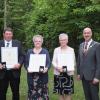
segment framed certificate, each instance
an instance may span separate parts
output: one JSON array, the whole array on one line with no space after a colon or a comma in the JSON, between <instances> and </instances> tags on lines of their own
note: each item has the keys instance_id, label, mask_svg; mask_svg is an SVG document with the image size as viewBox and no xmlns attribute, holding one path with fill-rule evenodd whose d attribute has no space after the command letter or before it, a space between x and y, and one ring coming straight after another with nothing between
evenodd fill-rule
<instances>
[{"instance_id":1,"label":"framed certificate","mask_svg":"<svg viewBox=\"0 0 100 100\"><path fill-rule=\"evenodd\" d=\"M57 60L58 58L58 66L62 66L60 67L66 66L67 67L67 71L74 71L74 70L75 63L74 54L70 52L67 54L68 53L64 54L58 54Z\"/></svg>"},{"instance_id":2,"label":"framed certificate","mask_svg":"<svg viewBox=\"0 0 100 100\"><path fill-rule=\"evenodd\" d=\"M46 54L30 54L29 64L28 71L29 72L39 72L41 66L44 67L45 67L46 63Z\"/></svg>"},{"instance_id":3,"label":"framed certificate","mask_svg":"<svg viewBox=\"0 0 100 100\"><path fill-rule=\"evenodd\" d=\"M18 63L18 47L1 47L1 62L6 62L6 67L7 69L11 69L15 66L14 65Z\"/></svg>"}]
</instances>

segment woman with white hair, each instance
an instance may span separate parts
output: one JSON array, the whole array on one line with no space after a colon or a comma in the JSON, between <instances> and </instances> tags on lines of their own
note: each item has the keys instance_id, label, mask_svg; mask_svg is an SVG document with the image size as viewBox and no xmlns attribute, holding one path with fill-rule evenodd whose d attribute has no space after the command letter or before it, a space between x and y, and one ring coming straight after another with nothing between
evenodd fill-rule
<instances>
[{"instance_id":1,"label":"woman with white hair","mask_svg":"<svg viewBox=\"0 0 100 100\"><path fill-rule=\"evenodd\" d=\"M34 46L33 48L28 50L25 58L25 67L27 71L28 88L28 100L49 100L48 91L48 70L50 67L50 59L48 51L46 49L42 48L43 38L41 35L36 35L34 36L33 37L33 42ZM44 67L45 67L43 71L43 68L41 72L31 72L31 70L29 70L29 66L30 56L31 54L36 55L34 54L41 55L41 54L44 55L42 54L46 55L46 63ZM38 59L34 59L37 61L38 61ZM36 67L38 64L37 62Z\"/></svg>"},{"instance_id":2,"label":"woman with white hair","mask_svg":"<svg viewBox=\"0 0 100 100\"><path fill-rule=\"evenodd\" d=\"M59 35L59 40L60 46L56 48L55 49L54 51L52 63L54 67L54 93L58 93L59 95L59 100L71 100L71 94L75 93L74 92L74 84L73 77L74 73L75 61L75 56L74 49L70 47L66 44L68 44L68 35L64 33L63 33Z\"/></svg>"}]
</instances>

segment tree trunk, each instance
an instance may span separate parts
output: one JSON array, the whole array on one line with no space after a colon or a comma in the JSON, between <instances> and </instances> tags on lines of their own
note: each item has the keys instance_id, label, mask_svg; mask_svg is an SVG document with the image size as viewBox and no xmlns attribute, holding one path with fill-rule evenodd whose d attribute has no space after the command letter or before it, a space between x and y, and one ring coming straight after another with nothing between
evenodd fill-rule
<instances>
[{"instance_id":1,"label":"tree trunk","mask_svg":"<svg viewBox=\"0 0 100 100\"><path fill-rule=\"evenodd\" d=\"M4 30L7 26L7 0L4 0Z\"/></svg>"}]
</instances>

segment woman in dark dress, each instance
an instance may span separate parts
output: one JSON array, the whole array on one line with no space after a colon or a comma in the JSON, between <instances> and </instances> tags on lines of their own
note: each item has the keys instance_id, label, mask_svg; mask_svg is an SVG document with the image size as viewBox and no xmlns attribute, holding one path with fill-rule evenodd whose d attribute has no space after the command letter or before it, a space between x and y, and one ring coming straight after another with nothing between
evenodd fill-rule
<instances>
[{"instance_id":1,"label":"woman in dark dress","mask_svg":"<svg viewBox=\"0 0 100 100\"><path fill-rule=\"evenodd\" d=\"M42 48L43 38L41 35L35 35L34 37L33 35L33 39L34 47L33 48L28 50L25 58L25 67L27 71L27 75L28 87L28 100L49 100L48 91L48 70L50 67L50 59L48 51L46 49ZM46 56L46 62L44 70L41 72L30 72L28 69L29 65L29 61L31 53L32 54L40 54L38 55L45 54ZM38 60L37 58L36 60Z\"/></svg>"}]
</instances>

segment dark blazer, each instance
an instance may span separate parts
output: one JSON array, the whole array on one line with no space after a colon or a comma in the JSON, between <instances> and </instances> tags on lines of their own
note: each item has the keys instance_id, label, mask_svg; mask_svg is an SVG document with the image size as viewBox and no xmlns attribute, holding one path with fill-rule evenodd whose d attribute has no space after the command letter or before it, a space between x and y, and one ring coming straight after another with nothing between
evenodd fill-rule
<instances>
[{"instance_id":1,"label":"dark blazer","mask_svg":"<svg viewBox=\"0 0 100 100\"><path fill-rule=\"evenodd\" d=\"M88 80L93 80L93 78L95 78L100 79L100 44L98 42L92 41L92 43L90 45L86 55L84 55L84 42L80 44L79 51L78 59L77 66L77 70L78 76L79 74L82 80L83 75L85 79Z\"/></svg>"},{"instance_id":2,"label":"dark blazer","mask_svg":"<svg viewBox=\"0 0 100 100\"><path fill-rule=\"evenodd\" d=\"M22 65L23 64L24 56L21 44L21 42L17 40L12 40L12 47L18 47L18 63ZM11 70L14 76L14 77L19 78L20 77L21 69L21 68L17 70L11 69L13 70ZM1 47L4 47L5 45L4 40L0 40L0 63L1 61ZM0 78L1 80L4 76L6 72L6 70L0 70Z\"/></svg>"}]
</instances>

